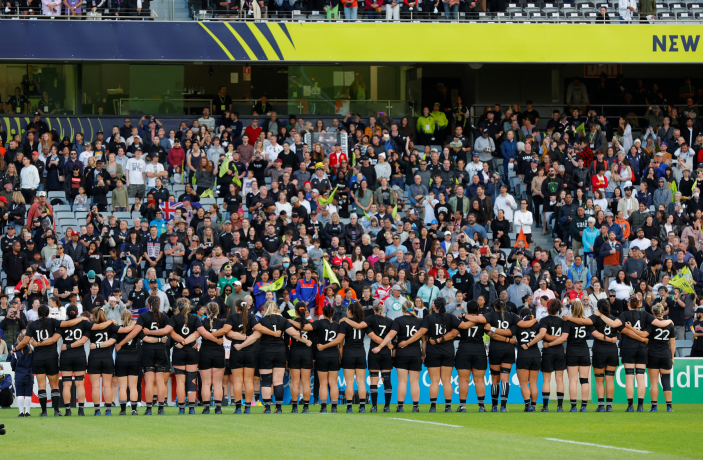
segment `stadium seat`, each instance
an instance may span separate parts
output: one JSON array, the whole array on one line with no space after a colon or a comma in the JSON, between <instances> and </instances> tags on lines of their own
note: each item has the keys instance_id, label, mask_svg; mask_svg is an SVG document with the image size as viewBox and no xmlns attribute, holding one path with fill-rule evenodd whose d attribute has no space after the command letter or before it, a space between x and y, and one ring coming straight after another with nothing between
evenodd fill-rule
<instances>
[{"instance_id":1,"label":"stadium seat","mask_svg":"<svg viewBox=\"0 0 703 460\"><path fill-rule=\"evenodd\" d=\"M538 22L542 22L547 20L545 13L537 12L531 12L529 18L533 21Z\"/></svg>"},{"instance_id":2,"label":"stadium seat","mask_svg":"<svg viewBox=\"0 0 703 460\"><path fill-rule=\"evenodd\" d=\"M506 12L512 15L512 14L520 12L524 12L522 6L518 3L508 3L505 9Z\"/></svg>"},{"instance_id":3,"label":"stadium seat","mask_svg":"<svg viewBox=\"0 0 703 460\"><path fill-rule=\"evenodd\" d=\"M558 22L563 21L564 17L564 15L562 13L558 12L552 12L547 15L550 21L554 22Z\"/></svg>"},{"instance_id":4,"label":"stadium seat","mask_svg":"<svg viewBox=\"0 0 703 460\"><path fill-rule=\"evenodd\" d=\"M686 5L682 3L673 3L675 4L670 4L670 8L672 13L673 13L678 17L680 18L682 13L688 13L688 9ZM687 17L689 16L685 16L683 17Z\"/></svg>"},{"instance_id":5,"label":"stadium seat","mask_svg":"<svg viewBox=\"0 0 703 460\"><path fill-rule=\"evenodd\" d=\"M661 12L657 14L659 20L667 22L674 21L676 20L675 15L667 11L668 12Z\"/></svg>"},{"instance_id":6,"label":"stadium seat","mask_svg":"<svg viewBox=\"0 0 703 460\"><path fill-rule=\"evenodd\" d=\"M520 21L524 21L526 20L528 16L527 13L521 12L516 12L511 14L512 19L514 19Z\"/></svg>"},{"instance_id":7,"label":"stadium seat","mask_svg":"<svg viewBox=\"0 0 703 460\"><path fill-rule=\"evenodd\" d=\"M676 340L676 346L675 357L688 357L690 354L691 348L693 344L693 340Z\"/></svg>"},{"instance_id":8,"label":"stadium seat","mask_svg":"<svg viewBox=\"0 0 703 460\"><path fill-rule=\"evenodd\" d=\"M131 220L131 213L127 212L115 212L114 214L117 219L120 220Z\"/></svg>"},{"instance_id":9,"label":"stadium seat","mask_svg":"<svg viewBox=\"0 0 703 460\"><path fill-rule=\"evenodd\" d=\"M541 12L541 2L529 2L524 4L523 10L528 14L536 12Z\"/></svg>"},{"instance_id":10,"label":"stadium seat","mask_svg":"<svg viewBox=\"0 0 703 460\"><path fill-rule=\"evenodd\" d=\"M552 13L559 12L559 7L557 3L545 3L542 9L543 13L548 16Z\"/></svg>"},{"instance_id":11,"label":"stadium seat","mask_svg":"<svg viewBox=\"0 0 703 460\"><path fill-rule=\"evenodd\" d=\"M63 212L71 212L71 207L67 204L63 204L59 205L53 206L54 213Z\"/></svg>"}]
</instances>

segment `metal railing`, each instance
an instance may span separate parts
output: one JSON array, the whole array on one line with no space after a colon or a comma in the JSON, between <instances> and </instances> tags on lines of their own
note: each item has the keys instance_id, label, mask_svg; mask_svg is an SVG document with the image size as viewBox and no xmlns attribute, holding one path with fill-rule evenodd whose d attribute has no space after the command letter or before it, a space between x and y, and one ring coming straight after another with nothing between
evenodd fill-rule
<instances>
[{"instance_id":1,"label":"metal railing","mask_svg":"<svg viewBox=\"0 0 703 460\"><path fill-rule=\"evenodd\" d=\"M335 115L343 117L348 113L358 113L361 117L376 116L381 113L391 116L415 116L415 101L385 100L366 100L360 101L341 98L337 99L330 99L320 96L315 97L311 95L310 97L290 99L269 99L268 102L278 114L284 116L288 114L311 115ZM159 107L163 101L157 98L121 98L114 101L115 112L124 115L149 113L154 114L159 114ZM202 97L188 98L171 98L169 102L185 115L200 115L203 108L208 107L212 112L212 99L201 93ZM258 100L240 99L232 100L232 110L243 116L252 114L253 107ZM264 118L267 114L258 114Z\"/></svg>"},{"instance_id":2,"label":"metal railing","mask_svg":"<svg viewBox=\"0 0 703 460\"><path fill-rule=\"evenodd\" d=\"M84 11L78 15L70 15L64 14L65 8L62 6L58 14L52 15L44 15L41 4L34 8L20 7L17 2L12 8L2 10L3 13L0 19L16 20L20 19L25 20L113 20L148 21L163 19L167 18L159 18L154 9L139 12L135 9L120 8L116 9L101 8L94 11ZM166 0L170 3L173 4L173 0Z\"/></svg>"}]
</instances>

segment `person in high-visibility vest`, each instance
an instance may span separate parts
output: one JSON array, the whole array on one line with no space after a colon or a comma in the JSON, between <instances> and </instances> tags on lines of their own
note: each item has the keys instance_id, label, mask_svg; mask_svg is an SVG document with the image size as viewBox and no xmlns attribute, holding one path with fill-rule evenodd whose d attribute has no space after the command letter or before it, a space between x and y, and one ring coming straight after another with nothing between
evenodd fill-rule
<instances>
[{"instance_id":1,"label":"person in high-visibility vest","mask_svg":"<svg viewBox=\"0 0 703 460\"><path fill-rule=\"evenodd\" d=\"M428 107L424 107L422 116L418 118L416 127L417 131L417 145L432 145L434 135L436 126L435 119L431 115Z\"/></svg>"}]
</instances>

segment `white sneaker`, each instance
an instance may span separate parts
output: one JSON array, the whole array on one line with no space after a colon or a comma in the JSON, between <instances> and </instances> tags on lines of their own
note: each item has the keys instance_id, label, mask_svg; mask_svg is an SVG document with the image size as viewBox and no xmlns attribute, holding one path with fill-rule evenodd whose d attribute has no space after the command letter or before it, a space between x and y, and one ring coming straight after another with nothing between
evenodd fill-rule
<instances>
[{"instance_id":1,"label":"white sneaker","mask_svg":"<svg viewBox=\"0 0 703 460\"><path fill-rule=\"evenodd\" d=\"M140 407L141 409L142 405L141 401L140 400L137 405L137 407Z\"/></svg>"}]
</instances>

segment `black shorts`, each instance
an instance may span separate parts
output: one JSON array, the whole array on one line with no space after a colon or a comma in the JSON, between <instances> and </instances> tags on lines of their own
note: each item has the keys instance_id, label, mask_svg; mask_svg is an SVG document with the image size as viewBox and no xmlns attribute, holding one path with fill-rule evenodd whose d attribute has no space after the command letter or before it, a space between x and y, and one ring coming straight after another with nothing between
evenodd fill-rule
<instances>
[{"instance_id":1,"label":"black shorts","mask_svg":"<svg viewBox=\"0 0 703 460\"><path fill-rule=\"evenodd\" d=\"M350 352L345 350L342 357L341 366L342 369L366 369L367 367L366 356L362 350L355 350Z\"/></svg>"},{"instance_id":2,"label":"black shorts","mask_svg":"<svg viewBox=\"0 0 703 460\"><path fill-rule=\"evenodd\" d=\"M33 374L38 375L55 375L59 374L58 358L50 358L52 359L33 360L32 366L32 370Z\"/></svg>"},{"instance_id":3,"label":"black shorts","mask_svg":"<svg viewBox=\"0 0 703 460\"><path fill-rule=\"evenodd\" d=\"M657 369L672 370L672 360L670 356L662 357L656 357L649 355L648 359L647 368L650 369Z\"/></svg>"},{"instance_id":4,"label":"black shorts","mask_svg":"<svg viewBox=\"0 0 703 460\"><path fill-rule=\"evenodd\" d=\"M238 351L233 348L230 352L229 365L232 370L236 369L247 368L251 368L255 369L258 368L258 352L254 351Z\"/></svg>"},{"instance_id":5,"label":"black shorts","mask_svg":"<svg viewBox=\"0 0 703 460\"><path fill-rule=\"evenodd\" d=\"M118 353L116 358L115 367L115 376L117 377L138 376L140 368L138 358L136 354L122 355Z\"/></svg>"},{"instance_id":6,"label":"black shorts","mask_svg":"<svg viewBox=\"0 0 703 460\"><path fill-rule=\"evenodd\" d=\"M377 354L369 351L368 356L368 369L378 371L388 371L392 370L393 366L393 358L391 353L382 354L380 353Z\"/></svg>"},{"instance_id":7,"label":"black shorts","mask_svg":"<svg viewBox=\"0 0 703 460\"><path fill-rule=\"evenodd\" d=\"M81 353L72 353L67 356L65 352L61 355L59 363L59 369L62 373L67 372L85 372L87 368L87 362L85 352L81 350Z\"/></svg>"},{"instance_id":8,"label":"black shorts","mask_svg":"<svg viewBox=\"0 0 703 460\"><path fill-rule=\"evenodd\" d=\"M197 350L191 347L180 348L174 348L172 356L172 362L173 366L180 366L195 365L199 364L199 354Z\"/></svg>"},{"instance_id":9,"label":"black shorts","mask_svg":"<svg viewBox=\"0 0 703 460\"><path fill-rule=\"evenodd\" d=\"M634 349L636 348L621 349L620 353L622 362L624 364L648 364L648 353L647 348L641 347Z\"/></svg>"},{"instance_id":10,"label":"black shorts","mask_svg":"<svg viewBox=\"0 0 703 460\"><path fill-rule=\"evenodd\" d=\"M566 353L566 363L567 367L574 367L589 366L590 368L591 362L589 355L581 356L573 356Z\"/></svg>"},{"instance_id":11,"label":"black shorts","mask_svg":"<svg viewBox=\"0 0 703 460\"><path fill-rule=\"evenodd\" d=\"M566 369L566 357L565 353L561 352L557 354L543 354L542 356L541 371L544 373L551 373L555 371L562 371Z\"/></svg>"},{"instance_id":12,"label":"black shorts","mask_svg":"<svg viewBox=\"0 0 703 460\"><path fill-rule=\"evenodd\" d=\"M315 362L315 369L319 372L330 372L339 371L340 367L340 362L339 358L335 356L325 357L318 357Z\"/></svg>"},{"instance_id":13,"label":"black shorts","mask_svg":"<svg viewBox=\"0 0 703 460\"><path fill-rule=\"evenodd\" d=\"M516 369L520 370L539 371L541 370L541 357L518 357L516 361Z\"/></svg>"},{"instance_id":14,"label":"black shorts","mask_svg":"<svg viewBox=\"0 0 703 460\"><path fill-rule=\"evenodd\" d=\"M141 366L145 368L159 368L158 372L162 372L166 367L168 363L167 353L165 348L145 348L143 347L141 351Z\"/></svg>"},{"instance_id":15,"label":"black shorts","mask_svg":"<svg viewBox=\"0 0 703 460\"><path fill-rule=\"evenodd\" d=\"M291 349L288 365L289 369L312 369L313 365L312 355L311 350L300 349L296 348L297 349Z\"/></svg>"},{"instance_id":16,"label":"black shorts","mask_svg":"<svg viewBox=\"0 0 703 460\"><path fill-rule=\"evenodd\" d=\"M214 368L217 369L224 369L225 365L225 360L224 356L204 356L200 355L198 365L200 370L206 370Z\"/></svg>"},{"instance_id":17,"label":"black shorts","mask_svg":"<svg viewBox=\"0 0 703 460\"><path fill-rule=\"evenodd\" d=\"M102 358L93 358L88 360L87 373L95 375L98 374L114 374L115 369L114 362L112 357L106 357Z\"/></svg>"},{"instance_id":18,"label":"black shorts","mask_svg":"<svg viewBox=\"0 0 703 460\"><path fill-rule=\"evenodd\" d=\"M271 351L261 350L259 354L258 367L261 370L267 370L277 368L285 368L287 360L285 351Z\"/></svg>"},{"instance_id":19,"label":"black shorts","mask_svg":"<svg viewBox=\"0 0 703 460\"><path fill-rule=\"evenodd\" d=\"M411 371L418 371L418 372L422 370L422 358L419 356L396 356L394 362L394 368Z\"/></svg>"},{"instance_id":20,"label":"black shorts","mask_svg":"<svg viewBox=\"0 0 703 460\"><path fill-rule=\"evenodd\" d=\"M515 364L515 349L497 350L489 350L488 359L490 365L510 364Z\"/></svg>"},{"instance_id":21,"label":"black shorts","mask_svg":"<svg viewBox=\"0 0 703 460\"><path fill-rule=\"evenodd\" d=\"M225 369L224 367L225 372L224 377L229 376L231 373L231 369L229 365L229 359L225 359Z\"/></svg>"},{"instance_id":22,"label":"black shorts","mask_svg":"<svg viewBox=\"0 0 703 460\"><path fill-rule=\"evenodd\" d=\"M619 356L618 358L617 350L611 350L613 351L602 353L604 352L599 352L593 353L592 361L592 365L594 369L604 369L607 367L618 367L620 363Z\"/></svg>"},{"instance_id":23,"label":"black shorts","mask_svg":"<svg viewBox=\"0 0 703 460\"><path fill-rule=\"evenodd\" d=\"M427 353L425 359L424 363L427 368L448 367L454 367L454 357L453 353Z\"/></svg>"},{"instance_id":24,"label":"black shorts","mask_svg":"<svg viewBox=\"0 0 703 460\"><path fill-rule=\"evenodd\" d=\"M456 353L455 360L455 366L457 370L486 370L488 366L487 358L485 352L478 354L474 354L459 352Z\"/></svg>"}]
</instances>

